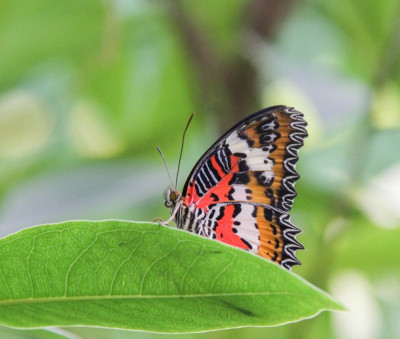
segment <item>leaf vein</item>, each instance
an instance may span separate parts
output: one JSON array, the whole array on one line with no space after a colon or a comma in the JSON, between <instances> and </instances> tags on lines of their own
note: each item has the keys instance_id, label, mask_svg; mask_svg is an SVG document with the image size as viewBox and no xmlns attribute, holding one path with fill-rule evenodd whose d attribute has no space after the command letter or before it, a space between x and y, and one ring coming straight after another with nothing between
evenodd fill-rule
<instances>
[{"instance_id":1,"label":"leaf vein","mask_svg":"<svg viewBox=\"0 0 400 339\"><path fill-rule=\"evenodd\" d=\"M306 299L310 296L307 294L284 292L228 292L230 293L198 294L182 294L160 295L155 295L151 294L147 295L116 295L86 296L63 296L44 298L45 297L35 298L11 299L0 301L0 307L15 304L28 304L52 302L87 301L103 300L146 299L161 299L204 298L228 297L259 296L294 296Z\"/></svg>"},{"instance_id":2,"label":"leaf vein","mask_svg":"<svg viewBox=\"0 0 400 339\"><path fill-rule=\"evenodd\" d=\"M70 273L73 267L84 254L97 242L99 235L100 234L97 234L93 241L84 249L81 252L74 260L70 265L66 274L65 281L64 295L66 298L67 294L68 281Z\"/></svg>"},{"instance_id":3,"label":"leaf vein","mask_svg":"<svg viewBox=\"0 0 400 339\"><path fill-rule=\"evenodd\" d=\"M199 253L199 254L192 262L187 268L182 278L180 286L180 290L179 291L181 292L183 288L183 284L186 277L189 272L189 271L194 265L201 256L203 255L204 251L204 245Z\"/></svg>"},{"instance_id":4,"label":"leaf vein","mask_svg":"<svg viewBox=\"0 0 400 339\"><path fill-rule=\"evenodd\" d=\"M165 258L175 251L178 246L181 242L181 240L178 240L175 246L169 251L162 256L159 257L151 263L147 269L144 274L141 282L139 295L142 295L144 283L147 275L151 270L154 265L161 260Z\"/></svg>"},{"instance_id":5,"label":"leaf vein","mask_svg":"<svg viewBox=\"0 0 400 339\"><path fill-rule=\"evenodd\" d=\"M210 286L210 291L209 293L211 294L215 284L219 277L224 273L225 273L228 268L233 265L234 262L237 256L238 255L234 255L232 258L231 262L222 269L215 277L213 281Z\"/></svg>"},{"instance_id":6,"label":"leaf vein","mask_svg":"<svg viewBox=\"0 0 400 339\"><path fill-rule=\"evenodd\" d=\"M11 299L11 291L8 284L7 280L5 278L3 273L1 269L0 270L0 275L2 279L3 280L7 291L10 299Z\"/></svg>"},{"instance_id":7,"label":"leaf vein","mask_svg":"<svg viewBox=\"0 0 400 339\"><path fill-rule=\"evenodd\" d=\"M123 260L116 270L111 282L109 293L109 295L111 295L115 280L120 270L131 258L137 249L141 244L143 240L143 232L140 239L134 248L133 248L128 257Z\"/></svg>"},{"instance_id":8,"label":"leaf vein","mask_svg":"<svg viewBox=\"0 0 400 339\"><path fill-rule=\"evenodd\" d=\"M36 239L36 237L32 237L32 245L29 253L26 260L27 273L30 285L31 291L31 297L33 298L34 293L33 290L33 284L32 277L30 271L30 265L29 261L35 247Z\"/></svg>"}]
</instances>

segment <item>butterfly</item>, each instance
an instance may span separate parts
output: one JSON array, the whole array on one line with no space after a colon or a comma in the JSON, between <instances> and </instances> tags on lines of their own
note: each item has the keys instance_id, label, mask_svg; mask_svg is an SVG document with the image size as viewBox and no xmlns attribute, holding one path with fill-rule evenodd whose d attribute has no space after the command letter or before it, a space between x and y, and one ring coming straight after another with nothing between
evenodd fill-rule
<instances>
[{"instance_id":1,"label":"butterfly","mask_svg":"<svg viewBox=\"0 0 400 339\"><path fill-rule=\"evenodd\" d=\"M225 133L210 147L198 161L191 172L181 193L171 185L166 191L165 204L170 209L171 217L167 223L173 219L177 227L260 255L290 270L292 266L301 263L295 256L295 251L304 248L296 239L296 235L302 231L290 222L289 212L296 196L294 185L299 176L295 169L298 158L297 154L307 136L306 125L303 114L293 108L282 106L274 106L259 111L244 118Z\"/></svg>"}]
</instances>

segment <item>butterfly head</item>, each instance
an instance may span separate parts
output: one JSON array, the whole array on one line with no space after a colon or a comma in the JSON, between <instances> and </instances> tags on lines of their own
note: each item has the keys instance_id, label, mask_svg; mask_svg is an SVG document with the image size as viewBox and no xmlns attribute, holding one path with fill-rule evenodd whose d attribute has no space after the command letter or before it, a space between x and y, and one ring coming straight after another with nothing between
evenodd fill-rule
<instances>
[{"instance_id":1,"label":"butterfly head","mask_svg":"<svg viewBox=\"0 0 400 339\"><path fill-rule=\"evenodd\" d=\"M169 186L165 194L165 201L164 203L166 207L170 208L174 208L181 198L181 195L179 191Z\"/></svg>"}]
</instances>

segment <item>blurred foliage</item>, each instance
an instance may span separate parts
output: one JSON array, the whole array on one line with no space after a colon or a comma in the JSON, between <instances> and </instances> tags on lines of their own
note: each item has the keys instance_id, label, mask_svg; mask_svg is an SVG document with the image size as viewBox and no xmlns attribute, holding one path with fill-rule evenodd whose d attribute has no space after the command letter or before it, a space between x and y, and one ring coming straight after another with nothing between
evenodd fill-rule
<instances>
[{"instance_id":1,"label":"blurred foliage","mask_svg":"<svg viewBox=\"0 0 400 339\"><path fill-rule=\"evenodd\" d=\"M233 123L248 114L265 106L279 104L293 106L306 114L310 136L300 154L298 170L302 177L296 186L299 194L292 209L292 220L305 232L298 237L307 249L297 255L304 264L294 271L322 288L327 288L353 312L344 314L322 315L314 319L277 328L245 329L192 335L187 337L269 337L394 338L399 336L400 296L399 248L400 202L400 23L400 4L398 0L366 1L346 0L335 2L319 0L298 1L260 0L187 1L169 0L162 3L142 0L90 1L0 1L0 232L4 235L34 224L76 219L116 218L138 220L148 220L169 215L162 203L162 193L169 181L155 147L160 145L174 173L184 125L192 111L197 112L186 139L180 188L192 166L212 142ZM67 329L78 336L106 338L153 337L158 335L96 329Z\"/></svg>"}]
</instances>

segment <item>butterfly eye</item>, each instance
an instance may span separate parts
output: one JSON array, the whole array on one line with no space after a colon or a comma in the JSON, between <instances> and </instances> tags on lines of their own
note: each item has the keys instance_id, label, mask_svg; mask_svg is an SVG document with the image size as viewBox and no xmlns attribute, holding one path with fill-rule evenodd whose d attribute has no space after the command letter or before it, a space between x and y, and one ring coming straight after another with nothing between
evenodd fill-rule
<instances>
[{"instance_id":1,"label":"butterfly eye","mask_svg":"<svg viewBox=\"0 0 400 339\"><path fill-rule=\"evenodd\" d=\"M169 196L169 200L172 202L176 202L178 201L180 197L180 193L178 191L174 190L173 192L172 190Z\"/></svg>"}]
</instances>

